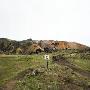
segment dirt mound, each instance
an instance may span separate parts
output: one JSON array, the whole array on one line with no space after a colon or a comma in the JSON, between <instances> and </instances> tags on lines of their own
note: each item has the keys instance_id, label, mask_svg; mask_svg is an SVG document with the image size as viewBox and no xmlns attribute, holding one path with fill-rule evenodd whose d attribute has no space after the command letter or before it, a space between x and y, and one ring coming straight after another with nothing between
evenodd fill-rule
<instances>
[{"instance_id":1,"label":"dirt mound","mask_svg":"<svg viewBox=\"0 0 90 90\"><path fill-rule=\"evenodd\" d=\"M65 61L66 61L66 58L60 55L56 55L58 56L52 56L53 63L54 62L58 61L56 62Z\"/></svg>"}]
</instances>

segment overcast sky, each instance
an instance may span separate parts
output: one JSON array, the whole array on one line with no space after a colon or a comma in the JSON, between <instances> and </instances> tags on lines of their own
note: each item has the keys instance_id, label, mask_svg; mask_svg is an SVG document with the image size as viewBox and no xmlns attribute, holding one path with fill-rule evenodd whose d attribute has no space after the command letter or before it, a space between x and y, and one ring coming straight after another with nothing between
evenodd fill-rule
<instances>
[{"instance_id":1,"label":"overcast sky","mask_svg":"<svg viewBox=\"0 0 90 90\"><path fill-rule=\"evenodd\" d=\"M85 44L90 46L90 0L0 0L0 38L7 38L17 40L21 40L30 38L38 40L45 39L63 40L68 41L73 41Z\"/></svg>"}]
</instances>

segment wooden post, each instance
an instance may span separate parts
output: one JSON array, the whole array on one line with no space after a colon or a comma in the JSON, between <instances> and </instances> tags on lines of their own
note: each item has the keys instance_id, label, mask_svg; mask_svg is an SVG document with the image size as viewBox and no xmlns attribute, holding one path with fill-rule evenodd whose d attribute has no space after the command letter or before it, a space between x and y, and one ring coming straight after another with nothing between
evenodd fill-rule
<instances>
[{"instance_id":1,"label":"wooden post","mask_svg":"<svg viewBox=\"0 0 90 90\"><path fill-rule=\"evenodd\" d=\"M48 59L47 61L47 70L48 68Z\"/></svg>"}]
</instances>

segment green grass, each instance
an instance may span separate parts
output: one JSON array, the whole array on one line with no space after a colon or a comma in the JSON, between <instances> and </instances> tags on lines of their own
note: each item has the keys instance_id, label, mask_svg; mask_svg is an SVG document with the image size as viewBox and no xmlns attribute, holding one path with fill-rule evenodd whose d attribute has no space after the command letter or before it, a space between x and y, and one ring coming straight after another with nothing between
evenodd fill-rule
<instances>
[{"instance_id":1,"label":"green grass","mask_svg":"<svg viewBox=\"0 0 90 90\"><path fill-rule=\"evenodd\" d=\"M6 55L0 56L0 86L4 85L4 84L10 80L14 80L12 79L18 75L18 73L20 73L25 70L29 68L32 68L33 70L37 70L39 71L38 75L25 75L21 80L17 80L17 84L15 86L15 90L61 90L59 89L63 90L64 88L64 90L76 88L78 90L83 90L83 86L86 85L85 86L89 84L90 83L90 79L87 78L78 74L71 69L66 69L66 66L61 65L54 63L53 64L51 58L49 61L49 69L46 68L46 62L43 58L44 54L42 53L43 54L33 55ZM78 58L74 60L73 61L72 56L70 62L74 63L76 65L84 70L86 70L90 71L90 62L88 59L87 61L80 59L78 59ZM50 57L52 57L52 55L62 54L62 52L58 52L54 53L52 53L51 52ZM68 56L68 53L66 53L64 54ZM80 86L76 85L78 84L82 85ZM68 59L71 57L67 57ZM72 73L73 72L75 73ZM82 84L83 82L83 85Z\"/></svg>"},{"instance_id":2,"label":"green grass","mask_svg":"<svg viewBox=\"0 0 90 90\"><path fill-rule=\"evenodd\" d=\"M75 65L84 70L90 71L90 60L82 59L72 59L74 60L70 59L69 58L70 62L71 62Z\"/></svg>"},{"instance_id":3,"label":"green grass","mask_svg":"<svg viewBox=\"0 0 90 90\"><path fill-rule=\"evenodd\" d=\"M19 72L27 68L31 65L30 61L27 61L27 58L26 60L24 56L18 56L20 57L16 56L11 57L13 56L2 56L4 57L0 57L0 83L4 82L4 80L8 80L8 79L13 77Z\"/></svg>"},{"instance_id":4,"label":"green grass","mask_svg":"<svg viewBox=\"0 0 90 90\"><path fill-rule=\"evenodd\" d=\"M43 55L30 55L26 56L24 55L20 55L16 56L18 55L12 55L14 56L10 55L9 56L7 55L3 55L5 56L0 56L0 84L2 84L6 82L8 80L14 77L20 72L30 67L31 68L36 68L41 65L43 66L44 65L45 66L46 65L46 61L43 59Z\"/></svg>"},{"instance_id":5,"label":"green grass","mask_svg":"<svg viewBox=\"0 0 90 90\"><path fill-rule=\"evenodd\" d=\"M84 70L90 71L90 56L88 56L84 54L82 55L84 56L80 56L83 54L79 55L81 54L77 54L73 53L76 55L72 56L67 56L70 54L66 54L68 55L66 56L69 61L78 67Z\"/></svg>"}]
</instances>

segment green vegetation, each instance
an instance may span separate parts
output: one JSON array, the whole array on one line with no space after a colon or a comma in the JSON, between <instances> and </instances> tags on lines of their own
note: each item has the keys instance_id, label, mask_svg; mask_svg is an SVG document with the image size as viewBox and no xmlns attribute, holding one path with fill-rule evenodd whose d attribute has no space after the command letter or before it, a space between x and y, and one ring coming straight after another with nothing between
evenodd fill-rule
<instances>
[{"instance_id":1,"label":"green vegetation","mask_svg":"<svg viewBox=\"0 0 90 90\"><path fill-rule=\"evenodd\" d=\"M88 90L86 89L90 88L90 76L89 78L90 72L90 60L88 59L89 57L86 59L80 57L80 53L74 53L74 52L71 54L70 55L71 51L67 51L63 50L59 52L52 53L48 54L50 55L49 65L49 69L46 68L46 61L43 59L44 53L31 55L0 55L0 89L2 90L2 88L8 88L8 90L42 90ZM74 66L74 68L70 67L66 64L61 64L61 62L52 62L52 56L54 55L61 55L66 58L66 60ZM84 75L85 71L87 71L86 74L85 73ZM80 68L80 70L78 69L77 68ZM73 69L75 69L76 67L76 70ZM88 77L87 75L88 73Z\"/></svg>"},{"instance_id":2,"label":"green vegetation","mask_svg":"<svg viewBox=\"0 0 90 90\"><path fill-rule=\"evenodd\" d=\"M83 59L85 60L79 59L72 59L74 60L70 59L71 62L76 65L80 68L84 70L90 71L90 60L87 60Z\"/></svg>"}]
</instances>

